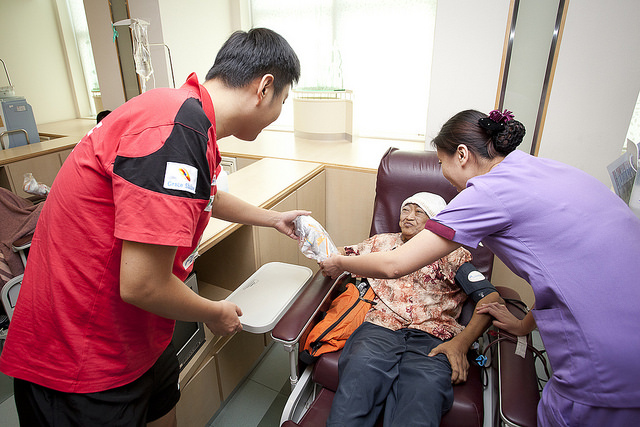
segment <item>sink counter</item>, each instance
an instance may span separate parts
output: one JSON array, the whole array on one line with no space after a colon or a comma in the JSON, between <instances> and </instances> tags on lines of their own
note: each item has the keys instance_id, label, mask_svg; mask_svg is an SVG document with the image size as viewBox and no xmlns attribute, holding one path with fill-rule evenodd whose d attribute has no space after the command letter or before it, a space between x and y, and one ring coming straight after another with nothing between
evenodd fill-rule
<instances>
[{"instance_id":1,"label":"sink counter","mask_svg":"<svg viewBox=\"0 0 640 427\"><path fill-rule=\"evenodd\" d=\"M222 154L231 157L241 157L253 159L274 158L321 163L328 166L342 167L365 170L376 170L383 154L390 146L412 150L424 150L425 146L424 142L416 141L354 137L354 142L312 140L295 137L292 132L269 130L264 130L255 141L248 142L232 137L222 138L218 143ZM96 124L94 119L76 119L37 125L39 134L53 138L42 142L0 151L0 166L22 160L72 148Z\"/></svg>"}]
</instances>

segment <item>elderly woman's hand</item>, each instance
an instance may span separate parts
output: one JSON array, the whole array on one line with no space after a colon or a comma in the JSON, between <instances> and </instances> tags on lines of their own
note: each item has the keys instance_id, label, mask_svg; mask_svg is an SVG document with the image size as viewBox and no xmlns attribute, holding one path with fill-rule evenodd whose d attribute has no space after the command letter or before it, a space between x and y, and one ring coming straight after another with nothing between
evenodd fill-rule
<instances>
[{"instance_id":1,"label":"elderly woman's hand","mask_svg":"<svg viewBox=\"0 0 640 427\"><path fill-rule=\"evenodd\" d=\"M466 356L468 348L463 345L460 340L453 339L445 342L432 349L428 355L430 358L439 354L444 354L447 358L451 366L452 371L451 382L454 384L459 384L465 382L467 379L469 367L469 363Z\"/></svg>"},{"instance_id":2,"label":"elderly woman's hand","mask_svg":"<svg viewBox=\"0 0 640 427\"><path fill-rule=\"evenodd\" d=\"M334 253L331 257L323 261L319 262L320 267L324 276L328 276L334 279L340 276L344 271L341 265L340 261L343 256L335 254Z\"/></svg>"}]
</instances>

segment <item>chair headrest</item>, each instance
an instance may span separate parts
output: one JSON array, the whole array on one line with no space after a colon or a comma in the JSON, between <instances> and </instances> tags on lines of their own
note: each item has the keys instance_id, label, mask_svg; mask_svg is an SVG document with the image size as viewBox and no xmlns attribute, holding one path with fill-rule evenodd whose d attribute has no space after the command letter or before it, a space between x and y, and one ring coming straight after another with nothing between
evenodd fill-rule
<instances>
[{"instance_id":1,"label":"chair headrest","mask_svg":"<svg viewBox=\"0 0 640 427\"><path fill-rule=\"evenodd\" d=\"M400 231L399 222L399 212L403 201L418 192L430 192L440 195L447 203L456 196L457 190L444 178L436 153L431 151L417 151L401 150L392 147L382 156L377 175L375 202L370 235ZM468 248L473 256L473 264L490 279L493 262L493 254L483 246L476 249Z\"/></svg>"}]
</instances>

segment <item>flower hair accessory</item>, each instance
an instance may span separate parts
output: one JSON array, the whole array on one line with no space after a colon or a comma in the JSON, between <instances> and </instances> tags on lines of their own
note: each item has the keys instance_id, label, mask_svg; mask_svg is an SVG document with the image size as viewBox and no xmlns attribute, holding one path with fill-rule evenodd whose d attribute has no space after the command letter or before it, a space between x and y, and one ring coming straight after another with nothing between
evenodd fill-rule
<instances>
[{"instance_id":1,"label":"flower hair accessory","mask_svg":"<svg viewBox=\"0 0 640 427\"><path fill-rule=\"evenodd\" d=\"M502 122L507 122L515 118L512 112L505 109L503 113L498 110L494 110L489 113L489 118L495 122L499 123Z\"/></svg>"},{"instance_id":2,"label":"flower hair accessory","mask_svg":"<svg viewBox=\"0 0 640 427\"><path fill-rule=\"evenodd\" d=\"M512 112L505 109L502 113L498 110L494 110L490 112L488 117L479 119L479 124L483 129L487 130L490 135L494 135L503 131L505 127L505 123L515 118Z\"/></svg>"}]
</instances>

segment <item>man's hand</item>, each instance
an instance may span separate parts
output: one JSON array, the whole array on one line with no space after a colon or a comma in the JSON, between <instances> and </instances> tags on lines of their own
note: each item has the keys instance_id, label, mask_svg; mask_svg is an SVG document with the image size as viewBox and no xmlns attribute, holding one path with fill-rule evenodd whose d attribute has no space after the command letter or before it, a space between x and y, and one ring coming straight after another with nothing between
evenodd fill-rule
<instances>
[{"instance_id":1,"label":"man's hand","mask_svg":"<svg viewBox=\"0 0 640 427\"><path fill-rule=\"evenodd\" d=\"M217 315L218 319L214 322L207 322L206 325L214 334L222 336L229 335L242 330L242 326L239 317L242 316L242 311L236 304L223 300L217 302L217 308L218 312Z\"/></svg>"},{"instance_id":2,"label":"man's hand","mask_svg":"<svg viewBox=\"0 0 640 427\"><path fill-rule=\"evenodd\" d=\"M438 354L446 354L452 369L452 375L451 380L453 384L457 384L465 382L468 374L469 364L466 355L468 349L458 343L455 338L439 345L430 352L428 356L432 357Z\"/></svg>"},{"instance_id":3,"label":"man's hand","mask_svg":"<svg viewBox=\"0 0 640 427\"><path fill-rule=\"evenodd\" d=\"M310 211L302 210L294 210L292 211L282 212L273 226L275 229L284 234L295 240L298 240L298 237L295 233L295 226L293 222L295 218L301 215L309 215L312 213Z\"/></svg>"}]
</instances>

